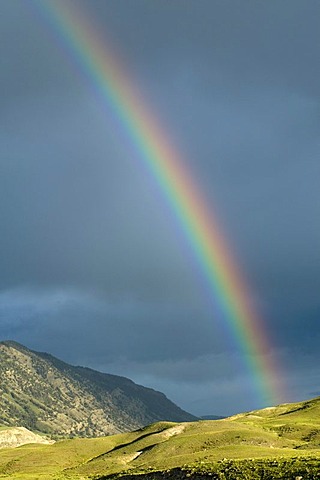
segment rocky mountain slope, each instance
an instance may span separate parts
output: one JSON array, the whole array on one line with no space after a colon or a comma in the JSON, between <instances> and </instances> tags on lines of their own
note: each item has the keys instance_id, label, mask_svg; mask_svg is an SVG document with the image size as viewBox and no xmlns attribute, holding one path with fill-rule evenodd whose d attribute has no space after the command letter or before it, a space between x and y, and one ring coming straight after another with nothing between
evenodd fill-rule
<instances>
[{"instance_id":1,"label":"rocky mountain slope","mask_svg":"<svg viewBox=\"0 0 320 480\"><path fill-rule=\"evenodd\" d=\"M156 421L162 420L183 422L195 420L193 416L182 410L166 398L164 394L138 385L127 378L101 373L88 368L71 366L46 353L34 352L15 342L0 342L0 425L11 426L22 426L38 432L59 436L96 436L113 434L136 429Z\"/></svg>"}]
</instances>

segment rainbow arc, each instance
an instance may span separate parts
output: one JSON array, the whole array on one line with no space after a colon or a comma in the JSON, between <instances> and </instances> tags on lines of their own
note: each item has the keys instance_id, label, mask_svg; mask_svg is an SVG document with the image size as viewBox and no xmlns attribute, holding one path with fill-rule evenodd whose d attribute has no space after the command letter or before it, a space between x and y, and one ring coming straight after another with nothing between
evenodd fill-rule
<instances>
[{"instance_id":1,"label":"rainbow arc","mask_svg":"<svg viewBox=\"0 0 320 480\"><path fill-rule=\"evenodd\" d=\"M170 206L182 230L203 273L212 296L218 304L230 333L236 341L249 371L256 392L262 405L279 403L281 386L278 367L272 359L271 346L263 321L257 314L251 304L248 289L229 248L212 210L207 207L205 200L179 153L168 140L168 136L158 123L154 112L150 111L143 97L135 87L133 81L102 38L97 34L98 30L79 7L63 0L48 2L33 0L54 31L82 72L89 80L93 89L124 130L131 143L131 148L135 148L144 166L152 175Z\"/></svg>"}]
</instances>

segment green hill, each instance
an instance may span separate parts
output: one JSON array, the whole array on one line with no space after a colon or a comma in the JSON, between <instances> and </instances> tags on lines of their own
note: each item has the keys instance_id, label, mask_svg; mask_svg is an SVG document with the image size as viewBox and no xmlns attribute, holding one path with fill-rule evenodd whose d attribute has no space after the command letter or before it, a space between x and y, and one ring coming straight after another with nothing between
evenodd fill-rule
<instances>
[{"instance_id":1,"label":"green hill","mask_svg":"<svg viewBox=\"0 0 320 480\"><path fill-rule=\"evenodd\" d=\"M83 480L89 478L103 478L120 475L125 480L134 480L137 474L140 480L175 479L210 479L228 480L245 479L249 480L268 479L305 480L320 479L320 397L306 402L282 405L275 407L241 414L217 421L201 421L186 423L159 422L132 432L101 438L64 440L51 445L27 445L14 449L0 449L0 478L31 480L42 479L54 480L63 479Z\"/></svg>"}]
</instances>

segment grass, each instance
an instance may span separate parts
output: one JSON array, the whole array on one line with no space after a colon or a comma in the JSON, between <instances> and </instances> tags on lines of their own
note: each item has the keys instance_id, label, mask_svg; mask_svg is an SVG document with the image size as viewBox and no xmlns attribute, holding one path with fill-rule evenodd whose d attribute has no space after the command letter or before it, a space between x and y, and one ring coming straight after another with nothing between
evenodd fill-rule
<instances>
[{"instance_id":1,"label":"grass","mask_svg":"<svg viewBox=\"0 0 320 480\"><path fill-rule=\"evenodd\" d=\"M214 480L259 479L295 479L301 476L305 480L320 479L320 398L309 401L276 407L238 415L227 419L211 421L202 421L180 424L165 422L156 423L138 431L111 436L91 439L76 439L60 441L52 445L28 445L14 449L0 449L0 478L8 478L14 480L81 480L91 478L105 478L111 475L115 476L146 475L148 480L159 478L187 478L202 475Z\"/></svg>"}]
</instances>

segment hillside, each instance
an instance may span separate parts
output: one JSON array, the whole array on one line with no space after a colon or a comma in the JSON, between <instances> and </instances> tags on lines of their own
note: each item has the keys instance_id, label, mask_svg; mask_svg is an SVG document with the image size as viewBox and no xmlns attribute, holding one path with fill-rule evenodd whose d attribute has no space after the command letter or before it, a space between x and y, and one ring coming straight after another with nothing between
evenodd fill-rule
<instances>
[{"instance_id":1,"label":"hillside","mask_svg":"<svg viewBox=\"0 0 320 480\"><path fill-rule=\"evenodd\" d=\"M102 479L122 476L122 480L208 480L234 480L238 478L248 480L273 480L277 479L296 480L319 480L320 468L320 397L309 401L255 411L216 421L201 421L186 423L159 422L135 431L102 438L64 440L51 445L26 445L17 449L8 449L0 450L0 474L12 479L47 480L61 479L84 480L90 478Z\"/></svg>"},{"instance_id":2,"label":"hillside","mask_svg":"<svg viewBox=\"0 0 320 480\"><path fill-rule=\"evenodd\" d=\"M71 366L45 353L34 352L15 342L0 342L0 425L9 426L22 426L34 431L56 436L97 436L113 434L136 429L153 422L162 420L175 421L189 421L196 418L182 410L166 398L164 394L138 385L126 378L102 373L88 368Z\"/></svg>"}]
</instances>

